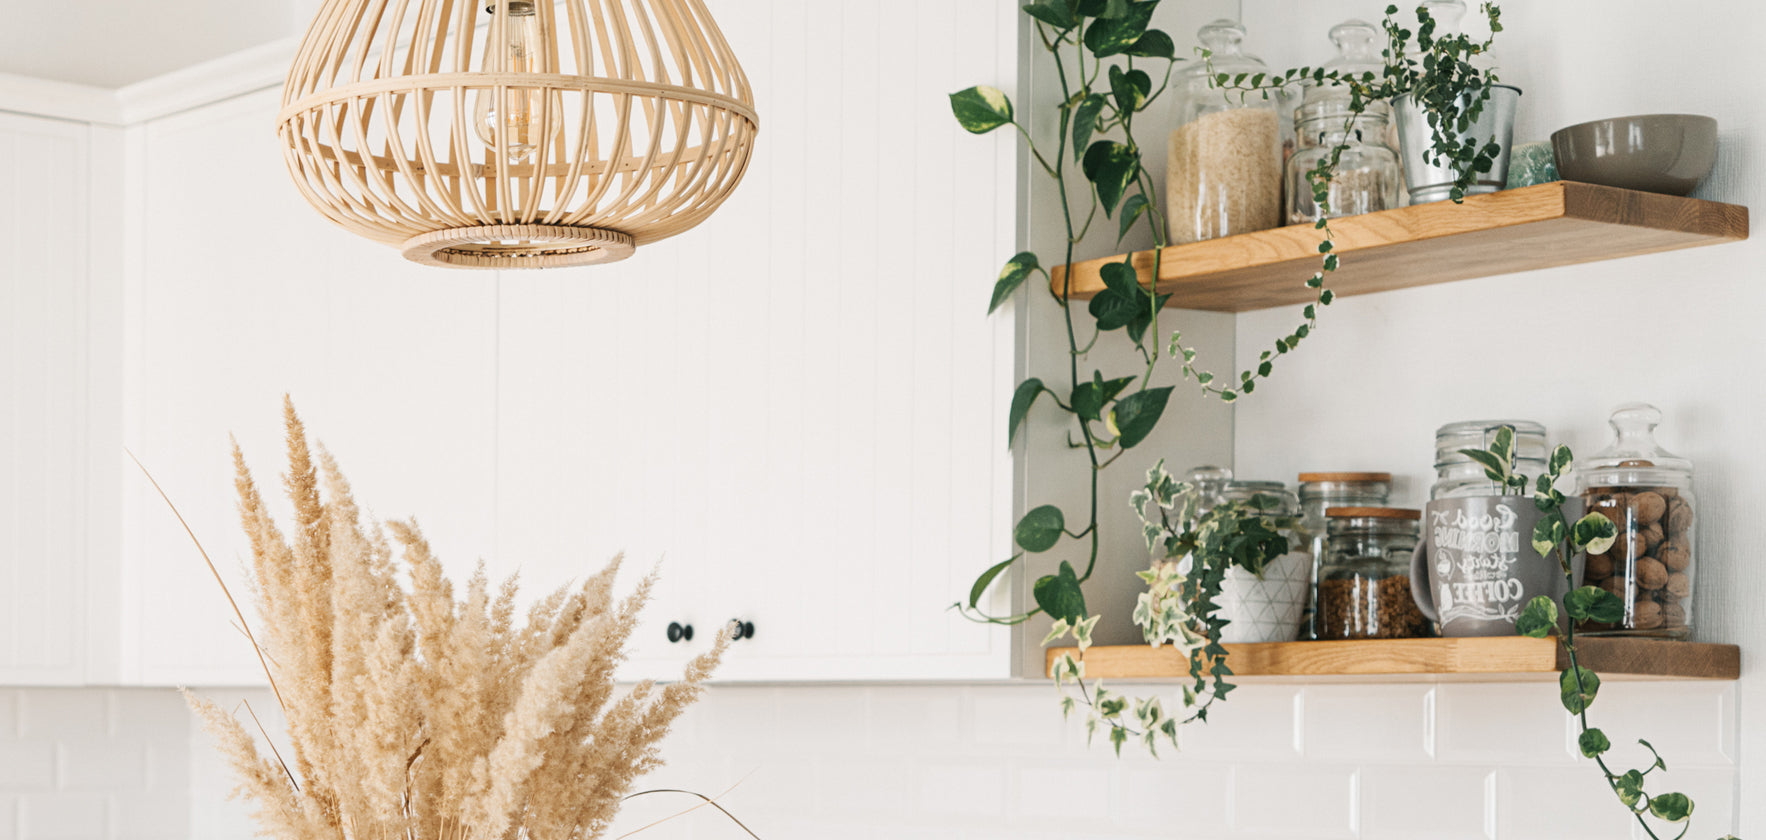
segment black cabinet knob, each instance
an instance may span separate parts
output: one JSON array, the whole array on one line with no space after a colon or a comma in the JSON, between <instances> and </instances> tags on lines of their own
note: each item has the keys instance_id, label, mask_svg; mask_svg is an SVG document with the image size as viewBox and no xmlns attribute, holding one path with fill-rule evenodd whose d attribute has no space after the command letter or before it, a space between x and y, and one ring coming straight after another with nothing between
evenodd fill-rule
<instances>
[{"instance_id":1,"label":"black cabinet knob","mask_svg":"<svg viewBox=\"0 0 1766 840\"><path fill-rule=\"evenodd\" d=\"M692 625L675 622L671 622L667 628L667 638L670 643L678 643L684 641L691 641L694 635L694 631Z\"/></svg>"},{"instance_id":2,"label":"black cabinet knob","mask_svg":"<svg viewBox=\"0 0 1766 840\"><path fill-rule=\"evenodd\" d=\"M740 619L733 619L728 623L732 630L732 640L752 639L755 634L755 628L753 622L745 622Z\"/></svg>"}]
</instances>

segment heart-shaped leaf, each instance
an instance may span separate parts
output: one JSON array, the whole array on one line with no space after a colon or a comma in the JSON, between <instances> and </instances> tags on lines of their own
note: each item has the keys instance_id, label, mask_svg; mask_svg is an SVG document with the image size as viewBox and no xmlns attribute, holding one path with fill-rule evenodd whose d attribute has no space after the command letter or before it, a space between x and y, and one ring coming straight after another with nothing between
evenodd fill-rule
<instances>
[{"instance_id":1,"label":"heart-shaped leaf","mask_svg":"<svg viewBox=\"0 0 1766 840\"><path fill-rule=\"evenodd\" d=\"M1587 758L1595 758L1609 750L1611 746L1610 741L1600 729L1590 728L1580 734L1578 742L1581 753Z\"/></svg>"},{"instance_id":2,"label":"heart-shaped leaf","mask_svg":"<svg viewBox=\"0 0 1766 840\"><path fill-rule=\"evenodd\" d=\"M962 128L971 133L984 134L1012 122L1014 112L1009 98L999 89L988 86L976 86L949 95L952 110Z\"/></svg>"},{"instance_id":3,"label":"heart-shaped leaf","mask_svg":"<svg viewBox=\"0 0 1766 840\"><path fill-rule=\"evenodd\" d=\"M1126 237L1132 227L1141 215L1149 209L1149 203L1145 195L1138 193L1129 196L1123 201L1119 221L1119 235L1118 244Z\"/></svg>"},{"instance_id":4,"label":"heart-shaped leaf","mask_svg":"<svg viewBox=\"0 0 1766 840\"><path fill-rule=\"evenodd\" d=\"M1084 39L1085 45L1098 59L1123 53L1133 47L1146 32L1157 1L1146 2L1128 2L1125 9L1118 8L1119 16L1100 18L1087 29Z\"/></svg>"},{"instance_id":5,"label":"heart-shaped leaf","mask_svg":"<svg viewBox=\"0 0 1766 840\"><path fill-rule=\"evenodd\" d=\"M1120 67L1111 66L1109 72L1110 88L1119 110L1125 113L1132 113L1142 110L1152 89L1151 80L1147 73L1139 70L1123 71Z\"/></svg>"},{"instance_id":6,"label":"heart-shaped leaf","mask_svg":"<svg viewBox=\"0 0 1766 840\"><path fill-rule=\"evenodd\" d=\"M1085 175L1095 186L1101 203L1107 217L1111 215L1140 170L1139 155L1127 145L1113 141L1104 140L1093 143L1088 149L1083 159L1082 168Z\"/></svg>"},{"instance_id":7,"label":"heart-shaped leaf","mask_svg":"<svg viewBox=\"0 0 1766 840\"><path fill-rule=\"evenodd\" d=\"M1520 635L1536 638L1546 638L1556 625L1558 614L1556 605L1548 596L1537 596L1531 600L1525 608L1517 621L1516 630Z\"/></svg>"},{"instance_id":8,"label":"heart-shaped leaf","mask_svg":"<svg viewBox=\"0 0 1766 840\"><path fill-rule=\"evenodd\" d=\"M1059 541L1064 529L1064 517L1060 509L1052 505L1044 505L1027 512L1014 529L1014 539L1021 548L1033 553L1039 553L1049 550Z\"/></svg>"},{"instance_id":9,"label":"heart-shaped leaf","mask_svg":"<svg viewBox=\"0 0 1766 840\"><path fill-rule=\"evenodd\" d=\"M1099 117L1107 102L1106 98L1100 94L1089 94L1074 108L1072 134L1074 160L1079 162L1089 146L1093 134L1097 128Z\"/></svg>"},{"instance_id":10,"label":"heart-shaped leaf","mask_svg":"<svg viewBox=\"0 0 1766 840\"><path fill-rule=\"evenodd\" d=\"M1145 309L1144 300L1138 295L1132 298L1124 296L1113 290L1107 289L1095 295L1088 305L1088 311L1096 321L1097 329L1106 332L1124 327L1133 322Z\"/></svg>"},{"instance_id":11,"label":"heart-shaped leaf","mask_svg":"<svg viewBox=\"0 0 1766 840\"><path fill-rule=\"evenodd\" d=\"M1015 439L1015 435L1027 416L1028 412L1038 396L1047 390L1040 379L1032 378L1024 381L1016 389L1009 409L1008 428L1008 447Z\"/></svg>"},{"instance_id":12,"label":"heart-shaped leaf","mask_svg":"<svg viewBox=\"0 0 1766 840\"><path fill-rule=\"evenodd\" d=\"M1033 596L1038 606L1052 618L1075 624L1086 619L1086 610L1083 592L1073 567L1063 560L1057 573L1040 578L1033 585Z\"/></svg>"},{"instance_id":13,"label":"heart-shaped leaf","mask_svg":"<svg viewBox=\"0 0 1766 840\"><path fill-rule=\"evenodd\" d=\"M1601 682L1598 675L1586 668L1579 667L1564 670L1560 677L1561 700L1565 708L1573 715L1580 715L1590 706L1596 697Z\"/></svg>"},{"instance_id":14,"label":"heart-shaped leaf","mask_svg":"<svg viewBox=\"0 0 1766 840\"><path fill-rule=\"evenodd\" d=\"M980 575L972 586L968 605L972 609L977 608L980 600L986 590L996 578L1024 556L1022 552L1009 559L991 567Z\"/></svg>"},{"instance_id":15,"label":"heart-shaped leaf","mask_svg":"<svg viewBox=\"0 0 1766 840\"><path fill-rule=\"evenodd\" d=\"M1126 51L1128 55L1151 58L1174 59L1176 54L1176 47L1172 38L1164 32L1159 30L1148 30Z\"/></svg>"},{"instance_id":16,"label":"heart-shaped leaf","mask_svg":"<svg viewBox=\"0 0 1766 840\"><path fill-rule=\"evenodd\" d=\"M1001 270L993 292L989 308L989 314L998 309L1024 282L1031 274L1039 268L1039 262L1035 254L1030 252L1021 252L1009 260Z\"/></svg>"},{"instance_id":17,"label":"heart-shaped leaf","mask_svg":"<svg viewBox=\"0 0 1766 840\"><path fill-rule=\"evenodd\" d=\"M1119 443L1125 448L1132 448L1145 440L1157 424L1165 409L1173 388L1168 386L1141 391L1119 399L1111 413L1119 436Z\"/></svg>"},{"instance_id":18,"label":"heart-shaped leaf","mask_svg":"<svg viewBox=\"0 0 1766 840\"><path fill-rule=\"evenodd\" d=\"M1135 381L1135 377L1128 377L1104 381L1100 373L1094 372L1094 377L1092 381L1082 383L1073 391L1070 402L1071 409L1082 418L1092 421L1101 421L1103 407L1113 400Z\"/></svg>"},{"instance_id":19,"label":"heart-shaped leaf","mask_svg":"<svg viewBox=\"0 0 1766 840\"><path fill-rule=\"evenodd\" d=\"M1607 590L1593 586L1584 586L1565 595L1565 608L1570 617L1577 621L1590 621L1607 624L1615 624L1624 619L1625 606L1623 600Z\"/></svg>"},{"instance_id":20,"label":"heart-shaped leaf","mask_svg":"<svg viewBox=\"0 0 1766 840\"><path fill-rule=\"evenodd\" d=\"M1693 802L1685 795L1681 793L1670 793L1657 796L1651 799L1649 805L1650 812L1658 818L1671 823L1685 821L1689 819L1694 808Z\"/></svg>"}]
</instances>

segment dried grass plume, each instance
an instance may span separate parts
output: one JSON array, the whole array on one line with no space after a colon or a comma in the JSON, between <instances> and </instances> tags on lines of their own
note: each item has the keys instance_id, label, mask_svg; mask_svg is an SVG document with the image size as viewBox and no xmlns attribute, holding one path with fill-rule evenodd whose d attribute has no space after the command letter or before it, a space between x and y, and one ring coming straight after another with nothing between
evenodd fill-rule
<instances>
[{"instance_id":1,"label":"dried grass plume","mask_svg":"<svg viewBox=\"0 0 1766 840\"><path fill-rule=\"evenodd\" d=\"M654 573L622 600L612 594L620 557L600 572L535 603L518 623L514 579L493 588L480 567L459 595L415 522L365 523L338 465L321 447L315 452L291 403L284 403L289 470L284 488L295 509L286 533L272 517L236 443L233 449L240 518L250 541L253 583L261 622L254 640L287 720L293 755L264 754L259 741L238 719L198 696L186 697L224 749L265 835L284 839L485 840L596 838L604 833L637 777L662 764L656 747L674 718L693 702L728 644L728 636L688 666L682 680L662 687L646 682L618 695L612 674L654 580Z\"/></svg>"}]
</instances>

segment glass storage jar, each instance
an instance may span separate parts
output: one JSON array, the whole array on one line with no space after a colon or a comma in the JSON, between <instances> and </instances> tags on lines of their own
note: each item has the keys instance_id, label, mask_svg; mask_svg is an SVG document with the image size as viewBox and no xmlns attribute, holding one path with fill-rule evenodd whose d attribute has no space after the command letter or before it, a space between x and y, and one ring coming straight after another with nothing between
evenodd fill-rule
<instances>
[{"instance_id":1,"label":"glass storage jar","mask_svg":"<svg viewBox=\"0 0 1766 840\"><path fill-rule=\"evenodd\" d=\"M1293 113L1300 148L1285 162L1286 221L1292 225L1399 207L1402 179L1389 106L1383 102L1367 102L1361 115L1354 114L1352 91L1345 85L1317 84L1308 86L1300 107ZM1380 53L1383 42L1378 28L1361 20L1349 20L1332 28L1330 36L1339 54L1323 68L1347 77L1378 76L1384 68ZM1318 205L1309 174L1328 158L1339 145L1346 147L1339 158L1323 209Z\"/></svg>"},{"instance_id":2,"label":"glass storage jar","mask_svg":"<svg viewBox=\"0 0 1766 840\"><path fill-rule=\"evenodd\" d=\"M1484 420L1450 423L1437 429L1435 466L1437 478L1430 491L1430 500L1505 494L1505 488L1489 479L1481 465L1459 451L1465 449L1488 449L1498 429L1506 425L1514 429L1515 472L1535 478L1546 472L1549 451L1546 440L1546 428L1539 423L1522 420Z\"/></svg>"},{"instance_id":3,"label":"glass storage jar","mask_svg":"<svg viewBox=\"0 0 1766 840\"><path fill-rule=\"evenodd\" d=\"M1652 432L1662 419L1659 409L1637 402L1614 410L1610 422L1615 434L1615 442L1579 465L1578 487L1588 511L1603 514L1617 525L1618 537L1606 553L1586 557L1585 584L1603 587L1625 601L1624 618L1616 624L1583 623L1579 629L1592 635L1622 635L1685 638L1692 632L1692 593L1695 553L1694 525L1697 506L1692 490L1693 471L1690 461L1667 452L1657 445Z\"/></svg>"},{"instance_id":4,"label":"glass storage jar","mask_svg":"<svg viewBox=\"0 0 1766 840\"><path fill-rule=\"evenodd\" d=\"M1320 570L1325 557L1326 533L1326 510L1331 507L1383 507L1388 504L1392 477L1390 473L1376 472L1300 473L1298 496L1301 512L1297 535L1311 556L1312 580L1320 580ZM1313 586L1302 621L1301 640L1312 640L1319 637L1315 621L1318 588Z\"/></svg>"},{"instance_id":5,"label":"glass storage jar","mask_svg":"<svg viewBox=\"0 0 1766 840\"><path fill-rule=\"evenodd\" d=\"M1218 89L1212 85L1208 63L1196 60L1176 78L1174 129L1169 135L1166 180L1167 225L1171 243L1180 244L1277 227L1282 223L1282 148L1279 97L1269 92L1248 93ZM1241 52L1246 29L1233 20L1217 20L1199 29L1199 40L1211 53L1214 74L1268 73L1264 62Z\"/></svg>"},{"instance_id":6,"label":"glass storage jar","mask_svg":"<svg viewBox=\"0 0 1766 840\"><path fill-rule=\"evenodd\" d=\"M1412 555L1417 543L1421 512L1414 509L1370 507L1334 507L1327 510L1327 554L1318 579L1318 603L1317 624L1320 640L1413 638L1429 635L1429 624L1413 600L1409 575Z\"/></svg>"}]
</instances>

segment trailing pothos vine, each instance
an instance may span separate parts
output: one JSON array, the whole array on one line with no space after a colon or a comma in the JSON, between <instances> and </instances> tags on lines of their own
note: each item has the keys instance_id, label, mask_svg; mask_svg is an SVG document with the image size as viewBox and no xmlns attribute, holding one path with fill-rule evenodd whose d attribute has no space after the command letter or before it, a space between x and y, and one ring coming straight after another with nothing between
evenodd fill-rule
<instances>
[{"instance_id":1,"label":"trailing pothos vine","mask_svg":"<svg viewBox=\"0 0 1766 840\"><path fill-rule=\"evenodd\" d=\"M1044 646L1072 634L1081 656L1062 658L1052 671L1069 711L1084 704L1092 731L1106 725L1117 749L1132 736L1151 748L1161 734L1175 742L1177 727L1190 720L1205 720L1209 705L1232 690L1216 605L1226 568L1234 564L1256 569L1288 549L1269 517L1249 506L1225 503L1199 515L1192 492L1156 466L1135 499L1156 564L1142 576L1150 586L1135 614L1150 644L1176 644L1189 658L1192 681L1184 690L1185 716L1168 716L1155 699L1123 698L1084 678L1083 657L1100 616L1088 614L1083 588L1097 570L1100 551L1099 476L1124 453L1147 440L1164 414L1175 386L1154 385L1160 358L1169 357L1204 396L1230 402L1250 393L1315 329L1318 310L1334 300L1325 278L1340 265L1328 216L1318 219L1320 268L1303 282L1316 296L1301 312L1302 322L1233 379L1222 379L1198 363L1198 352L1175 331L1165 340L1158 318L1170 295L1158 292L1167 228L1135 134L1135 120L1166 92L1178 61L1172 37L1149 25L1160 0L1038 0L1023 8L1053 62L1060 90L1055 148L1042 148L1003 90L980 85L949 95L952 109L963 129L981 135L1010 125L1019 133L1038 169L1055 182L1066 233L1059 283L1033 252L1018 253L1004 265L992 293L990 314L1034 276L1047 284L1062 312L1070 355L1065 384L1029 378L1015 389L1007 420L1010 445L1034 405L1045 396L1075 424L1068 444L1087 453L1090 492L1083 526L1077 525L1055 504L1032 507L1013 528L1017 553L982 572L957 610L973 620L1010 626L1044 612L1055 622ZM1208 76L1222 96L1275 98L1295 83L1336 84L1350 89L1356 115L1378 96L1429 89L1424 80L1488 86L1494 78L1458 66L1489 46L1457 38L1435 38L1425 10L1420 9L1419 45L1436 57L1418 65L1404 55L1409 32L1393 24L1389 8L1386 82L1300 67L1277 76ZM1128 255L1099 269L1103 287L1087 304L1094 332L1082 345L1072 306L1075 251L1100 215L1115 220L1119 243L1139 224L1152 236L1151 272L1143 278ZM1038 577L1030 588L1034 606L1017 614L996 615L980 606L995 581L1036 553L1067 552L1054 573ZM1121 329L1143 363L1133 376L1107 376L1101 369L1082 375L1080 362L1103 334ZM1476 113L1442 112L1435 147L1469 185L1487 148L1476 148L1469 159L1459 138ZM1318 206L1325 209L1335 168L1349 145L1341 144L1309 176ZM1078 207L1067 188L1077 171L1086 188ZM1431 109L1438 98L1420 98Z\"/></svg>"},{"instance_id":2,"label":"trailing pothos vine","mask_svg":"<svg viewBox=\"0 0 1766 840\"><path fill-rule=\"evenodd\" d=\"M1556 560L1567 584L1561 611L1566 617L1559 640L1570 662L1559 676L1561 703L1576 720L1579 729L1578 746L1583 756L1594 761L1620 803L1629 811L1648 838L1661 840L1648 816L1681 828L1673 840L1687 836L1695 803L1684 793L1673 792L1651 795L1645 790L1650 774L1667 770L1667 763L1647 740L1637 741L1648 753L1652 763L1641 769L1614 770L1607 758L1614 745L1601 729L1590 727L1588 713L1602 685L1598 674L1581 665L1576 638L1578 622L1616 623L1624 619L1626 605L1617 595L1597 586L1574 587L1573 558L1579 553L1605 554L1617 538L1617 525L1599 512L1589 513L1572 523L1564 511L1565 495L1555 488L1574 464L1570 448L1560 445L1552 452L1546 472L1533 480L1515 472L1514 429L1506 426L1498 429L1488 450L1460 450L1483 466L1488 477L1509 492L1523 494L1531 484L1534 504L1544 515L1536 525L1530 544L1545 561ZM1537 596L1527 605L1517 624L1518 633L1544 639L1560 628L1558 603L1548 596Z\"/></svg>"}]
</instances>

